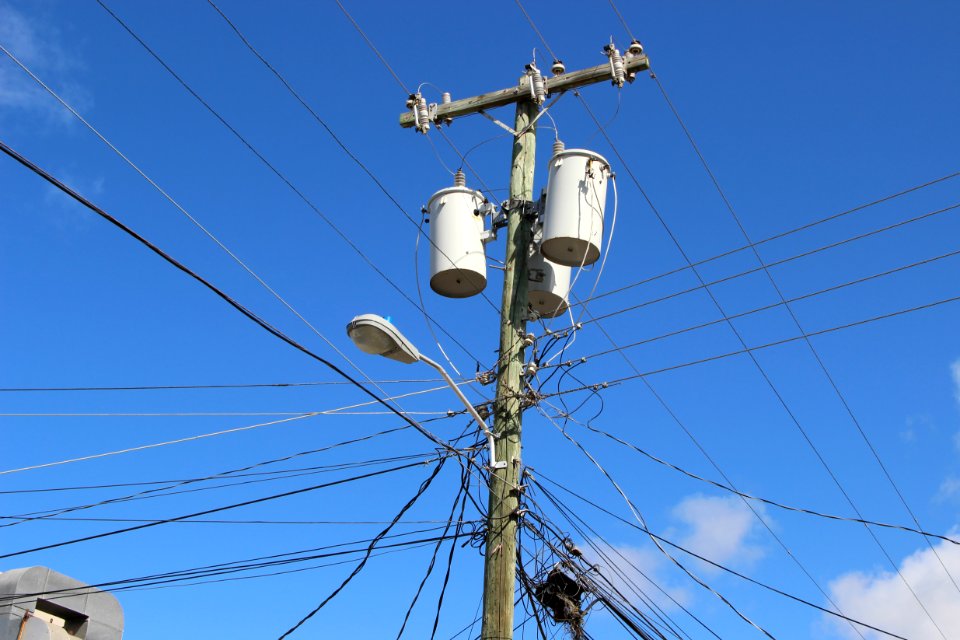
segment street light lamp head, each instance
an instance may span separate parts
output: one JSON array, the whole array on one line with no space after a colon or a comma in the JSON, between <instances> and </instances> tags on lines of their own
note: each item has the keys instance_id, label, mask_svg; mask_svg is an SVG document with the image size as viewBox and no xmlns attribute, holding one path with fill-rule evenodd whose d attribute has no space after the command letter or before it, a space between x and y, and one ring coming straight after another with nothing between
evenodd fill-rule
<instances>
[{"instance_id":1,"label":"street light lamp head","mask_svg":"<svg viewBox=\"0 0 960 640\"><path fill-rule=\"evenodd\" d=\"M497 461L494 434L487 426L484 418L469 401L454 381L440 364L425 356L386 319L375 314L362 314L354 318L346 327L347 334L359 349L365 353L379 355L407 364L420 361L436 369L465 406L467 410L486 435L490 457L490 467L494 469L506 468L506 461Z\"/></svg>"},{"instance_id":2,"label":"street light lamp head","mask_svg":"<svg viewBox=\"0 0 960 640\"><path fill-rule=\"evenodd\" d=\"M386 319L376 314L362 314L354 318L346 327L347 333L356 346L365 353L378 355L407 364L413 363L421 360L421 355L415 346L407 339Z\"/></svg>"}]
</instances>

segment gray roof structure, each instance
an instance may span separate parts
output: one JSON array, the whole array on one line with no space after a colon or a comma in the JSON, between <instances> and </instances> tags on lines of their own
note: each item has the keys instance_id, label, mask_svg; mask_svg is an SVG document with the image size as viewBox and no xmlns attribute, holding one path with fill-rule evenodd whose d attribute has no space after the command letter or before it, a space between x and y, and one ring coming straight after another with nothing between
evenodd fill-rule
<instances>
[{"instance_id":1,"label":"gray roof structure","mask_svg":"<svg viewBox=\"0 0 960 640\"><path fill-rule=\"evenodd\" d=\"M11 570L0 573L0 640L77 638L81 640L120 640L123 633L124 620L122 608L115 596L45 567L36 566ZM44 614L62 619L66 622L62 628L43 622Z\"/></svg>"}]
</instances>

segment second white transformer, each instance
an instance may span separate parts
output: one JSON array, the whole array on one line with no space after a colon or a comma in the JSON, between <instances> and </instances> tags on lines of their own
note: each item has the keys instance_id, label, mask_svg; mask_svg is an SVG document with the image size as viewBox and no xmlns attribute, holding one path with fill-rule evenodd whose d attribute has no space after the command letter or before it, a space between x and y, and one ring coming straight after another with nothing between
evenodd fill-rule
<instances>
[{"instance_id":1,"label":"second white transformer","mask_svg":"<svg viewBox=\"0 0 960 640\"><path fill-rule=\"evenodd\" d=\"M427 205L430 217L431 263L430 287L438 294L453 298L463 298L479 294L486 286L486 261L482 237L484 229L483 218L478 212L484 201L482 194L465 187L460 173L456 185L439 191L432 196Z\"/></svg>"},{"instance_id":2,"label":"second white transformer","mask_svg":"<svg viewBox=\"0 0 960 640\"><path fill-rule=\"evenodd\" d=\"M540 250L546 258L557 264L574 267L590 265L599 259L603 233L603 223L607 186L612 173L609 163L599 154L584 149L570 149L556 152L550 160L543 225L543 239Z\"/></svg>"}]
</instances>

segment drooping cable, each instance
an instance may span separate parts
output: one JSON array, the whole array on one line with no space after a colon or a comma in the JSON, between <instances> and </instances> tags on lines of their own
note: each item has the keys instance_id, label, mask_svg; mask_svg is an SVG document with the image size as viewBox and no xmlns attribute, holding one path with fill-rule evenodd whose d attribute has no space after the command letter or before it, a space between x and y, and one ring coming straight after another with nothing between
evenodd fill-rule
<instances>
[{"instance_id":1,"label":"drooping cable","mask_svg":"<svg viewBox=\"0 0 960 640\"><path fill-rule=\"evenodd\" d=\"M906 271L960 255L959 249L866 276L827 287L793 297L785 301L787 303L799 302L823 295ZM668 338L716 325L725 322L726 318L719 318L654 336L599 352L595 352L584 357L591 359L619 351L659 341ZM749 316L783 306L784 302L776 302L726 316L731 320ZM595 322L612 314L604 316L590 316L586 322ZM541 369L555 366L547 362ZM656 302L650 301L651 305ZM663 300L659 297L657 301Z\"/></svg>"},{"instance_id":2,"label":"drooping cable","mask_svg":"<svg viewBox=\"0 0 960 640\"><path fill-rule=\"evenodd\" d=\"M723 353L694 360L642 372L637 371L634 375L623 376L587 385L558 394L545 394L546 399L553 396L600 388L605 385L610 386L631 380L643 378L676 370L775 347L801 340L805 337L824 335L861 326L875 322L894 318L912 313L931 309L960 301L960 295L956 295L911 307L813 331L799 336L793 336L738 350Z\"/></svg>"},{"instance_id":3,"label":"drooping cable","mask_svg":"<svg viewBox=\"0 0 960 640\"><path fill-rule=\"evenodd\" d=\"M726 323L731 332L743 347L747 356L802 438L846 501L859 519L863 517L858 507L797 416L775 384L765 368L759 361L753 351L748 349L746 342L740 330L728 319ZM704 291L721 316L726 318L726 313L715 294L707 285L698 269L692 266L692 261L669 226L640 183L613 141L604 130L604 137L673 244L683 259L691 268L699 283L704 286ZM919 597L874 531L864 524L866 531L891 567L898 575L926 616L938 631L941 637L946 640L946 636ZM589 106L579 93L575 92L584 107L593 120L599 124ZM800 339L809 340L805 335Z\"/></svg>"},{"instance_id":4,"label":"drooping cable","mask_svg":"<svg viewBox=\"0 0 960 640\"><path fill-rule=\"evenodd\" d=\"M101 7L141 46L193 97L224 126L322 220L369 266L410 304L417 306L413 299L382 270L325 214L284 174L272 163L217 111L204 99L178 74L142 39L115 13L101 0L96 0ZM363 169L401 210L412 223L416 224L394 198L387 193L384 187L375 177L343 144L317 115L311 110L313 114L334 138L337 143ZM476 360L467 348L459 342L440 325L443 332L462 349L467 355ZM210 4L229 22L225 15L211 2Z\"/></svg>"},{"instance_id":5,"label":"drooping cable","mask_svg":"<svg viewBox=\"0 0 960 640\"><path fill-rule=\"evenodd\" d=\"M798 331L804 334L804 329L797 315L753 243L744 225L687 126L656 73L651 75L665 101L681 128L723 203L743 238L751 248L753 255ZM919 520L866 432L814 344L809 338L804 338L804 342L842 406L904 508L919 529L923 529ZM960 595L960 586L929 538L924 539L957 592ZM907 582L901 573L901 578Z\"/></svg>"},{"instance_id":6,"label":"drooping cable","mask_svg":"<svg viewBox=\"0 0 960 640\"><path fill-rule=\"evenodd\" d=\"M772 640L776 640L772 634L741 611L727 598L717 591L696 574L663 548L659 540L650 535L650 538L661 553L692 580L716 597L741 619L761 633ZM600 472L609 482L626 503L633 517L643 528L648 529L644 517L619 484L605 468L583 446L552 420L549 416L545 416L556 427L560 434L575 446Z\"/></svg>"},{"instance_id":7,"label":"drooping cable","mask_svg":"<svg viewBox=\"0 0 960 640\"><path fill-rule=\"evenodd\" d=\"M320 611L323 607L340 593L365 566L377 544L418 500L427 490L442 468L446 458L442 458L435 466L429 477L422 482L418 490L401 509L394 518L393 522L383 529L369 545L363 558L346 578L312 610L279 636L277 640L282 640L288 637Z\"/></svg>"},{"instance_id":8,"label":"drooping cable","mask_svg":"<svg viewBox=\"0 0 960 640\"><path fill-rule=\"evenodd\" d=\"M596 295L586 302L603 298L689 270L693 267L698 267L797 233L895 199L960 176L960 172L954 172L865 203L764 238L747 245L741 246L692 263L692 265L684 265ZM870 235L888 231L930 217L925 215L907 220L900 224L879 229ZM868 236L857 236L842 242L845 244ZM953 209L949 208L932 212L934 216ZM824 247L826 249L841 245L837 244ZM791 258L791 260L806 256L805 254ZM766 266L775 266L772 262Z\"/></svg>"},{"instance_id":9,"label":"drooping cable","mask_svg":"<svg viewBox=\"0 0 960 640\"><path fill-rule=\"evenodd\" d=\"M386 469L319 484L271 495L165 519L72 539L21 550L0 554L0 559L4 559L71 545L137 531L176 521L197 518L203 516L285 498L339 485L358 480L370 478L423 465L421 461Z\"/></svg>"},{"instance_id":10,"label":"drooping cable","mask_svg":"<svg viewBox=\"0 0 960 640\"><path fill-rule=\"evenodd\" d=\"M830 520L863 524L918 534L922 536L942 540L955 545L960 545L960 540L949 536L938 534L912 527L870 520L865 520L826 513L806 508L789 505L766 498L752 495L738 490L727 485L696 474L657 456L626 440L593 425L576 422L581 426L597 434L612 440L626 447L656 463L680 473L690 478L741 497L788 511L800 513Z\"/></svg>"},{"instance_id":11,"label":"drooping cable","mask_svg":"<svg viewBox=\"0 0 960 640\"><path fill-rule=\"evenodd\" d=\"M948 206L927 212L887 226L804 251L766 264L767 268L781 265L873 236L897 228L947 213L960 210L960 202ZM697 291L706 291L711 287L763 271L763 267L754 267L693 286L655 299L597 316L600 320L655 304ZM584 304L592 300L587 299L579 304Z\"/></svg>"},{"instance_id":12,"label":"drooping cable","mask_svg":"<svg viewBox=\"0 0 960 640\"><path fill-rule=\"evenodd\" d=\"M664 544L728 573L772 592L836 618L841 619L853 625L858 625L899 640L908 640L903 637L870 624L864 621L852 618L836 612L757 580L698 554L667 539L651 531L647 530L644 526L615 514L597 503L567 487L539 473L540 477L564 492L586 503L622 523L658 540ZM540 482L535 481L539 488L545 492L549 493ZM561 501L556 503L562 505Z\"/></svg>"},{"instance_id":13,"label":"drooping cable","mask_svg":"<svg viewBox=\"0 0 960 640\"><path fill-rule=\"evenodd\" d=\"M200 284L257 325L278 339L325 366L338 375L351 383L365 394L391 411L412 427L433 442L446 449L451 449L448 445L389 403L378 396L338 367L320 356L271 325L201 276L180 262L125 224L96 205L0 140L0 150L91 211L136 240L165 261Z\"/></svg>"}]
</instances>

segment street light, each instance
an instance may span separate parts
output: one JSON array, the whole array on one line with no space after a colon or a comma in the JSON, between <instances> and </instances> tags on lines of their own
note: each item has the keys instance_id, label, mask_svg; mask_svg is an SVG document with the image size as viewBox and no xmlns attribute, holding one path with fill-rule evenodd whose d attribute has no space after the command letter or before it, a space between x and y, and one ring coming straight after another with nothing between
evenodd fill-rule
<instances>
[{"instance_id":1,"label":"street light","mask_svg":"<svg viewBox=\"0 0 960 640\"><path fill-rule=\"evenodd\" d=\"M385 318L375 314L362 314L354 318L346 327L347 333L356 346L365 353L379 355L406 364L414 363L419 361L428 364L438 371L446 382L456 394L487 437L491 469L506 468L506 461L497 462L495 455L495 442L494 435L485 422L454 381L440 364L425 356Z\"/></svg>"}]
</instances>

